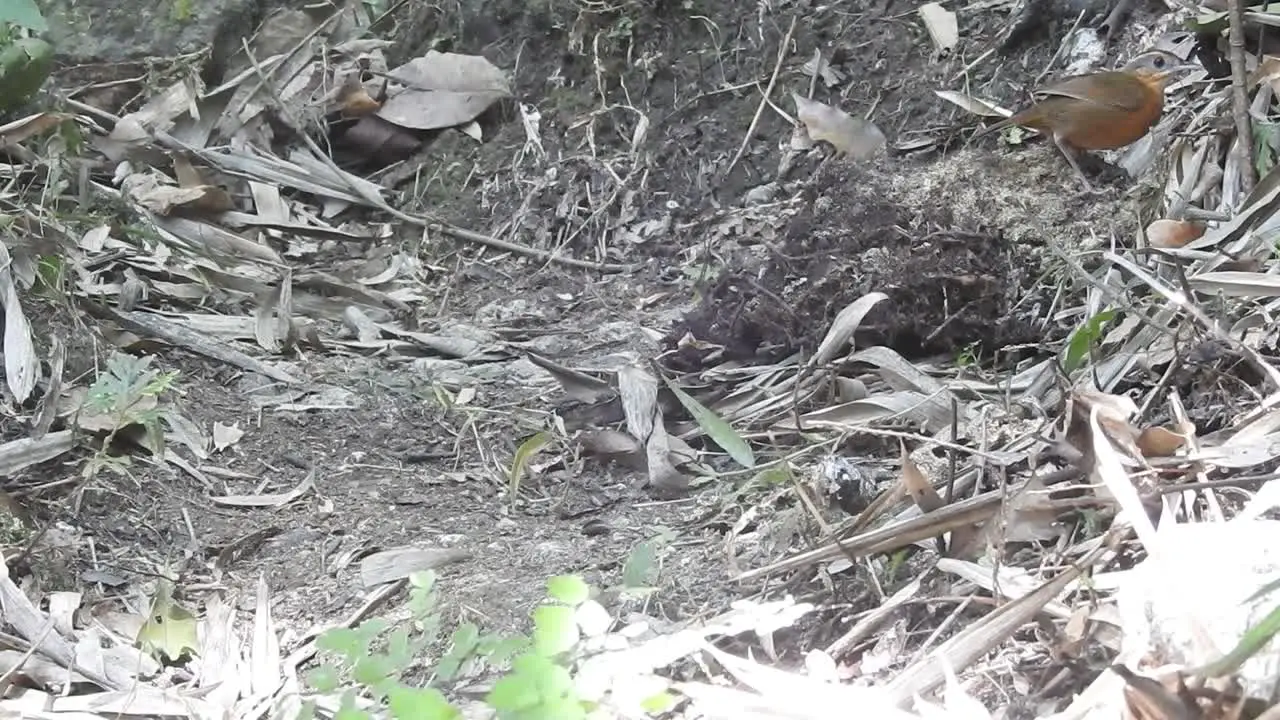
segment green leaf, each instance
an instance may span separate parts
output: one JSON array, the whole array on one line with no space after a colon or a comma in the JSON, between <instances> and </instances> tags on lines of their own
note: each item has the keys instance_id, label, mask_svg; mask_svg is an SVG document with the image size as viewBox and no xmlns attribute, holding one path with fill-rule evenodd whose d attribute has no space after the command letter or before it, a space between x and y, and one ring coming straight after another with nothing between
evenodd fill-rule
<instances>
[{"instance_id":1,"label":"green leaf","mask_svg":"<svg viewBox=\"0 0 1280 720\"><path fill-rule=\"evenodd\" d=\"M0 0L0 22L11 23L38 32L44 32L48 30L48 23L33 0Z\"/></svg>"},{"instance_id":2,"label":"green leaf","mask_svg":"<svg viewBox=\"0 0 1280 720\"><path fill-rule=\"evenodd\" d=\"M745 483L746 487L755 488L753 487L771 488L788 485L792 482L793 476L789 464L783 463L768 467L758 472Z\"/></svg>"},{"instance_id":3,"label":"green leaf","mask_svg":"<svg viewBox=\"0 0 1280 720\"><path fill-rule=\"evenodd\" d=\"M361 654L364 648L363 639L352 629L344 627L335 627L326 630L317 637L315 642L317 649L333 652L352 659Z\"/></svg>"},{"instance_id":4,"label":"green leaf","mask_svg":"<svg viewBox=\"0 0 1280 720\"><path fill-rule=\"evenodd\" d=\"M749 469L755 466L755 458L750 445L721 417L700 403L663 376L664 381L710 439L740 465Z\"/></svg>"},{"instance_id":5,"label":"green leaf","mask_svg":"<svg viewBox=\"0 0 1280 720\"><path fill-rule=\"evenodd\" d=\"M1255 171L1258 177L1263 177L1274 167L1276 153L1280 148L1280 124L1255 119L1251 125L1254 137L1254 153Z\"/></svg>"},{"instance_id":6,"label":"green leaf","mask_svg":"<svg viewBox=\"0 0 1280 720\"><path fill-rule=\"evenodd\" d=\"M567 669L551 662L542 672L536 675L538 687L541 696L546 700L568 696L572 695L574 688L573 678Z\"/></svg>"},{"instance_id":7,"label":"green leaf","mask_svg":"<svg viewBox=\"0 0 1280 720\"><path fill-rule=\"evenodd\" d=\"M570 649L579 641L580 633L574 618L574 609L559 605L543 605L535 608L532 615L535 626L532 639L535 653L546 656L553 656Z\"/></svg>"},{"instance_id":8,"label":"green leaf","mask_svg":"<svg viewBox=\"0 0 1280 720\"><path fill-rule=\"evenodd\" d=\"M1235 647L1227 655L1192 672L1209 677L1220 677L1234 672L1245 662L1265 646L1276 635L1280 632L1280 606L1277 606L1259 623L1248 631Z\"/></svg>"},{"instance_id":9,"label":"green leaf","mask_svg":"<svg viewBox=\"0 0 1280 720\"><path fill-rule=\"evenodd\" d=\"M427 570L423 571L417 571L410 574L408 579L411 587L415 589L419 589L430 592L433 588L437 578L436 573L432 570Z\"/></svg>"},{"instance_id":10,"label":"green leaf","mask_svg":"<svg viewBox=\"0 0 1280 720\"><path fill-rule=\"evenodd\" d=\"M316 692L322 694L333 693L338 687L340 680L339 670L333 664L323 664L311 669L306 676L307 685Z\"/></svg>"},{"instance_id":11,"label":"green leaf","mask_svg":"<svg viewBox=\"0 0 1280 720\"><path fill-rule=\"evenodd\" d=\"M521 480L525 469L529 461L551 438L550 433L544 431L536 434L524 441L517 450L514 456L512 466L509 472L508 489L511 500L513 503L519 490Z\"/></svg>"},{"instance_id":12,"label":"green leaf","mask_svg":"<svg viewBox=\"0 0 1280 720\"><path fill-rule=\"evenodd\" d=\"M139 630L137 638L140 645L158 658L162 656L176 662L189 652L194 652L198 646L196 618L191 612L173 600L171 583L162 580L158 585L147 620Z\"/></svg>"},{"instance_id":13,"label":"green leaf","mask_svg":"<svg viewBox=\"0 0 1280 720\"><path fill-rule=\"evenodd\" d=\"M667 712L674 708L678 700L676 696L670 693L665 692L661 692L643 700L641 704L641 709L649 714L656 715L662 714Z\"/></svg>"},{"instance_id":14,"label":"green leaf","mask_svg":"<svg viewBox=\"0 0 1280 720\"><path fill-rule=\"evenodd\" d=\"M409 599L407 605L415 620L423 622L434 614L437 604L438 598L434 588L436 577L434 572L430 570L412 573L409 578L410 582Z\"/></svg>"},{"instance_id":15,"label":"green leaf","mask_svg":"<svg viewBox=\"0 0 1280 720\"><path fill-rule=\"evenodd\" d=\"M550 578L547 582L548 595L552 598L567 605L576 607L590 598L590 587L577 575L563 575Z\"/></svg>"},{"instance_id":16,"label":"green leaf","mask_svg":"<svg viewBox=\"0 0 1280 720\"><path fill-rule=\"evenodd\" d=\"M639 542L629 555L623 569L622 578L622 583L625 588L634 589L647 587L652 584L657 554L657 542L653 539Z\"/></svg>"},{"instance_id":17,"label":"green leaf","mask_svg":"<svg viewBox=\"0 0 1280 720\"><path fill-rule=\"evenodd\" d=\"M388 695L390 715L397 720L454 720L462 717L460 711L450 705L441 693L433 688L417 689L396 686Z\"/></svg>"},{"instance_id":18,"label":"green leaf","mask_svg":"<svg viewBox=\"0 0 1280 720\"><path fill-rule=\"evenodd\" d=\"M313 720L316 716L316 701L312 700L303 700L296 720Z\"/></svg>"},{"instance_id":19,"label":"green leaf","mask_svg":"<svg viewBox=\"0 0 1280 720\"><path fill-rule=\"evenodd\" d=\"M395 668L388 657L381 655L368 655L356 661L352 674L352 678L356 683L369 687L377 687L395 674Z\"/></svg>"},{"instance_id":20,"label":"green leaf","mask_svg":"<svg viewBox=\"0 0 1280 720\"><path fill-rule=\"evenodd\" d=\"M537 706L541 699L536 685L529 678L517 673L513 673L497 680L486 697L485 702L499 712L513 713Z\"/></svg>"},{"instance_id":21,"label":"green leaf","mask_svg":"<svg viewBox=\"0 0 1280 720\"><path fill-rule=\"evenodd\" d=\"M1114 318L1116 314L1114 310L1105 310L1093 316L1083 323L1073 334L1069 342L1063 363L1063 371L1069 375L1081 366L1089 351L1097 341L1101 340L1104 326Z\"/></svg>"},{"instance_id":22,"label":"green leaf","mask_svg":"<svg viewBox=\"0 0 1280 720\"><path fill-rule=\"evenodd\" d=\"M24 38L16 41L4 48L0 53L0 108L8 110L19 106L24 103L43 86L53 68L53 48L49 43L37 38Z\"/></svg>"},{"instance_id":23,"label":"green leaf","mask_svg":"<svg viewBox=\"0 0 1280 720\"><path fill-rule=\"evenodd\" d=\"M391 664L398 670L404 670L413 660L413 650L411 646L409 632L406 627L399 627L392 631L387 640L386 656Z\"/></svg>"},{"instance_id":24,"label":"green leaf","mask_svg":"<svg viewBox=\"0 0 1280 720\"><path fill-rule=\"evenodd\" d=\"M472 623L467 623L458 627L453 634L452 641L449 649L436 665L435 672L439 679L447 681L453 680L462 666L475 652L478 645L479 633L478 627Z\"/></svg>"}]
</instances>

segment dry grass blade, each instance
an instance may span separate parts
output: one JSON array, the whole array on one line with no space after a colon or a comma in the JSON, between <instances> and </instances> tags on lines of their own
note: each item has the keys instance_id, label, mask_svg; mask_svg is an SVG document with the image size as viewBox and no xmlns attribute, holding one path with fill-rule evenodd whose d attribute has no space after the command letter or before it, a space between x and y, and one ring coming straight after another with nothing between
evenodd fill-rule
<instances>
[{"instance_id":1,"label":"dry grass blade","mask_svg":"<svg viewBox=\"0 0 1280 720\"><path fill-rule=\"evenodd\" d=\"M842 556L858 556L891 551L928 539L937 537L946 532L984 522L996 512L1002 498L999 492L989 492L942 508L927 516L917 516L866 532L832 544L799 554L773 564L741 573L733 579L743 581L775 573L803 568L822 561Z\"/></svg>"},{"instance_id":2,"label":"dry grass blade","mask_svg":"<svg viewBox=\"0 0 1280 720\"><path fill-rule=\"evenodd\" d=\"M83 306L92 314L116 321L123 327L144 336L156 337L194 352L250 371L259 373L286 384L297 384L301 382L283 371L259 361L238 351L214 342L185 328L140 311L125 313L106 306L84 301Z\"/></svg>"},{"instance_id":3,"label":"dry grass blade","mask_svg":"<svg viewBox=\"0 0 1280 720\"><path fill-rule=\"evenodd\" d=\"M818 678L782 671L722 652L707 644L704 650L743 684L756 690L755 694L736 691L726 693L709 691L710 686L696 683L678 683L675 688L693 699L699 711L708 716L736 720L744 718L799 720L840 720L849 716L849 708L854 707L874 718L909 718L916 717L897 709L881 688L863 688L831 682Z\"/></svg>"},{"instance_id":4,"label":"dry grass blade","mask_svg":"<svg viewBox=\"0 0 1280 720\"><path fill-rule=\"evenodd\" d=\"M826 648L826 654L839 660L848 651L865 639L892 616L902 605L919 594L924 575L919 575L883 601L879 606L859 619L852 627Z\"/></svg>"},{"instance_id":5,"label":"dry grass blade","mask_svg":"<svg viewBox=\"0 0 1280 720\"><path fill-rule=\"evenodd\" d=\"M1246 345L1222 329L1221 325L1209 318L1182 293L1173 291L1130 260L1112 252L1106 252L1103 258L1123 267L1162 296L1172 305L1187 313L1218 339L1223 341L1242 354L1263 376L1267 378L1274 389L1280 390L1280 371L1265 361L1256 350Z\"/></svg>"},{"instance_id":6,"label":"dry grass blade","mask_svg":"<svg viewBox=\"0 0 1280 720\"><path fill-rule=\"evenodd\" d=\"M52 621L34 605L27 596L10 578L7 562L0 560L0 605L4 610L6 623L13 628L16 635L30 643L37 651L66 668L78 672L102 687L113 690L129 687L137 687L131 674L124 667L108 665L103 672L78 666L74 648L65 638L54 629Z\"/></svg>"},{"instance_id":7,"label":"dry grass blade","mask_svg":"<svg viewBox=\"0 0 1280 720\"><path fill-rule=\"evenodd\" d=\"M1104 411L1101 405L1095 405L1091 408L1089 421L1092 437L1092 451L1096 461L1094 471L1116 499L1124 513L1133 525L1140 540L1149 552L1155 547L1156 537L1155 529L1121 460L1113 444L1112 436L1104 430L1100 415Z\"/></svg>"},{"instance_id":8,"label":"dry grass blade","mask_svg":"<svg viewBox=\"0 0 1280 720\"><path fill-rule=\"evenodd\" d=\"M1106 551L1106 545L1100 545L1073 565L1042 585L1039 589L1019 599L1001 606L941 644L926 657L903 670L886 688L899 706L903 706L917 696L931 691L941 685L946 678L947 668L967 667L1004 641L1015 631L1033 619L1045 605L1056 598Z\"/></svg>"},{"instance_id":9,"label":"dry grass blade","mask_svg":"<svg viewBox=\"0 0 1280 720\"><path fill-rule=\"evenodd\" d=\"M817 410L801 416L797 425L794 418L786 418L779 421L776 426L781 429L826 428L841 430L857 428L879 420L896 419L907 419L927 431L949 427L953 421L951 404L941 397L910 391L899 391L870 397Z\"/></svg>"},{"instance_id":10,"label":"dry grass blade","mask_svg":"<svg viewBox=\"0 0 1280 720\"><path fill-rule=\"evenodd\" d=\"M603 401L617 395L617 390L610 383L587 374L561 365L532 351L526 351L526 357L534 364L555 378L567 395L583 402L592 403Z\"/></svg>"}]
</instances>

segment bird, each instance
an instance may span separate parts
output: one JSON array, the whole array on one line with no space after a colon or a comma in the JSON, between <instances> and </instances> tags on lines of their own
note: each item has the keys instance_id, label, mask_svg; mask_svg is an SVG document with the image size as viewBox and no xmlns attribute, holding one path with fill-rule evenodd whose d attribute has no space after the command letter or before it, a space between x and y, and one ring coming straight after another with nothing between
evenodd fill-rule
<instances>
[{"instance_id":1,"label":"bird","mask_svg":"<svg viewBox=\"0 0 1280 720\"><path fill-rule=\"evenodd\" d=\"M1120 69L1074 76L1037 91L1038 100L1010 117L978 131L975 138L1015 125L1029 128L1050 136L1081 179L1087 190L1092 191L1093 187L1079 165L1075 155L1076 151L1115 149L1128 145L1142 138L1159 119L1163 111L1165 82L1175 73L1200 68L1165 50L1150 50L1135 57Z\"/></svg>"}]
</instances>

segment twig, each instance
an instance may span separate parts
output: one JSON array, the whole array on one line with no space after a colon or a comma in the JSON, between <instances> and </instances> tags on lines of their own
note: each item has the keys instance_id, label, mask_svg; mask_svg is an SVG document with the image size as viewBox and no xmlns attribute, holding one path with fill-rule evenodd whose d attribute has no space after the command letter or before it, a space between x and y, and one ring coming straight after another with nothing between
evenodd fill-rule
<instances>
[{"instance_id":1,"label":"twig","mask_svg":"<svg viewBox=\"0 0 1280 720\"><path fill-rule=\"evenodd\" d=\"M1230 50L1230 62L1232 71L1233 111L1237 136L1236 156L1240 167L1242 195L1247 197L1255 187L1253 152L1253 138L1249 113L1246 85L1244 42L1244 32L1241 0L1229 0Z\"/></svg>"},{"instance_id":2,"label":"twig","mask_svg":"<svg viewBox=\"0 0 1280 720\"><path fill-rule=\"evenodd\" d=\"M751 137L754 133L764 109L767 105L787 52L797 21L797 16L793 15L789 28L780 45L777 60L772 75L751 123L735 156L723 173L723 177L727 177L745 153Z\"/></svg>"}]
</instances>

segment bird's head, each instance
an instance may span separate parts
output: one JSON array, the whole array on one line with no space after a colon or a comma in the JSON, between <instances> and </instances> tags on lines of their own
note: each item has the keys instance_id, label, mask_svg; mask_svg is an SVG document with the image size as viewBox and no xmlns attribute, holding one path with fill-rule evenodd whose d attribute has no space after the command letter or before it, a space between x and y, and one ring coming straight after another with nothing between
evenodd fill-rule
<instances>
[{"instance_id":1,"label":"bird's head","mask_svg":"<svg viewBox=\"0 0 1280 720\"><path fill-rule=\"evenodd\" d=\"M1147 82L1158 87L1163 87L1169 78L1176 74L1202 68L1199 64L1187 62L1171 52L1165 50L1153 49L1139 54L1124 65L1123 70L1134 73Z\"/></svg>"}]
</instances>

